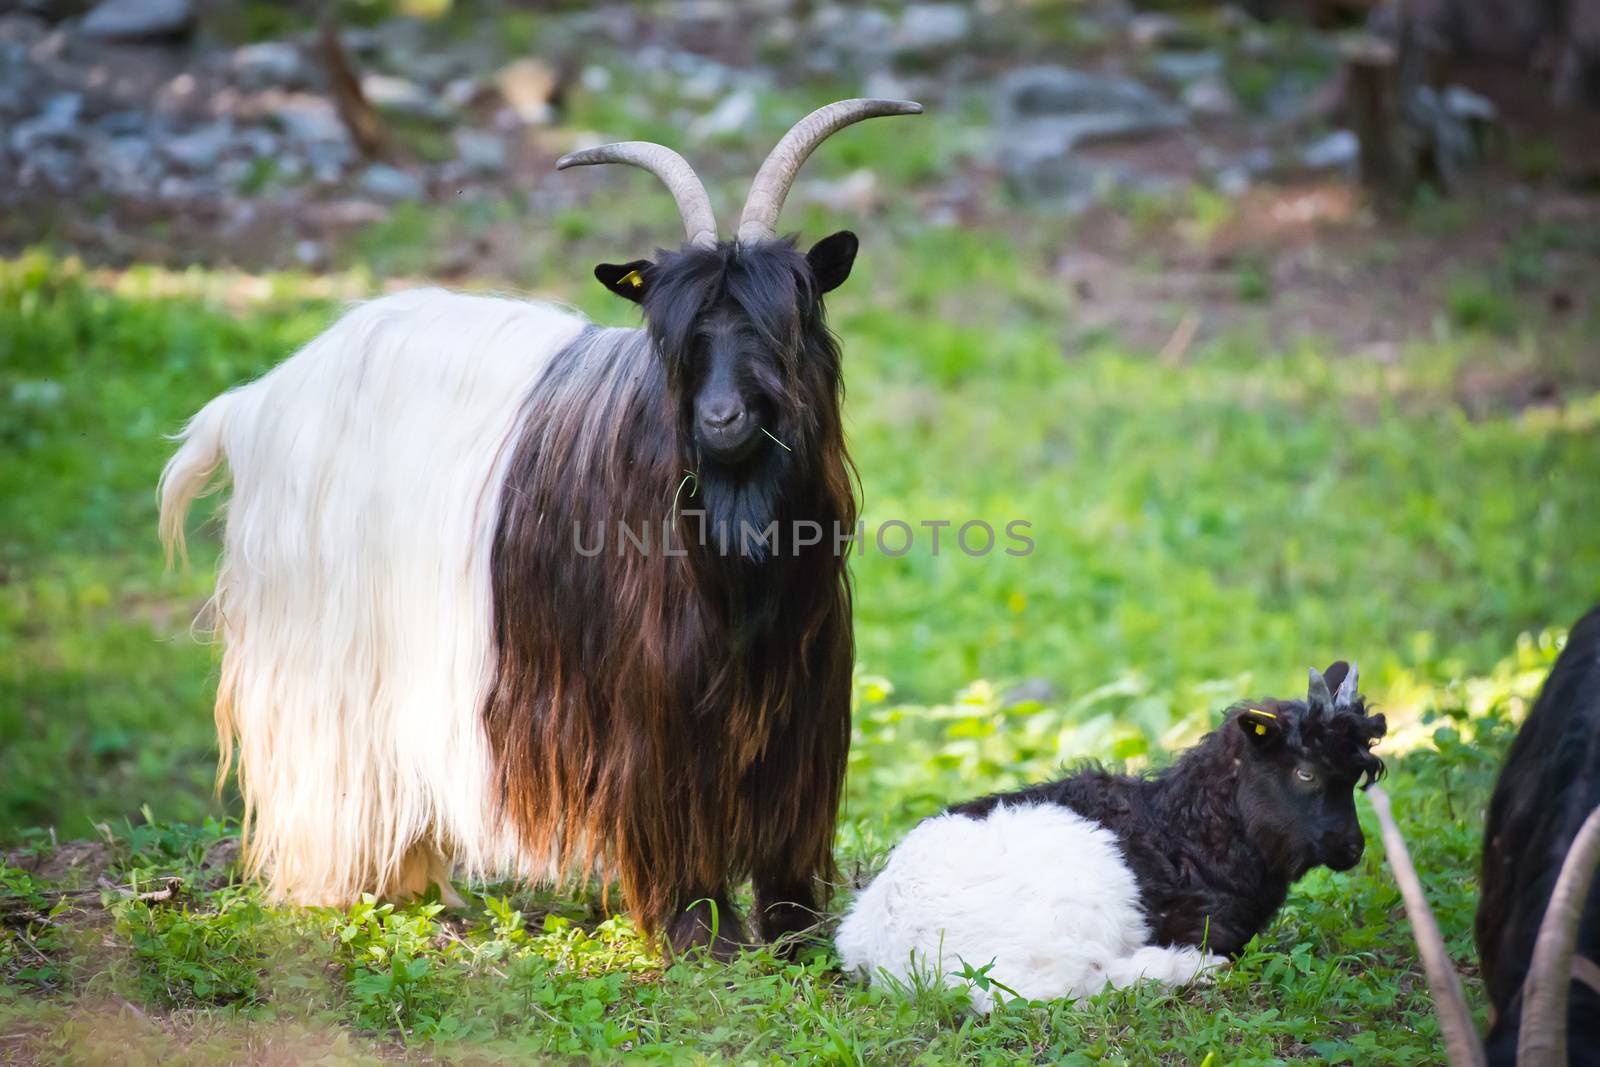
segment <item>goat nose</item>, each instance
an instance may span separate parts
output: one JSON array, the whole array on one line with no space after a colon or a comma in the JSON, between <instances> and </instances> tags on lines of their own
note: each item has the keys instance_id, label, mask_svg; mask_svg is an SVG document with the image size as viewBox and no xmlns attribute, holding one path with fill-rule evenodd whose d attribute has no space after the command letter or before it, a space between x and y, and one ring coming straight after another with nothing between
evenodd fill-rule
<instances>
[{"instance_id":1,"label":"goat nose","mask_svg":"<svg viewBox=\"0 0 1600 1067\"><path fill-rule=\"evenodd\" d=\"M702 418L708 427L714 429L725 429L743 419L745 415L745 410L742 406L735 404L709 406L703 414Z\"/></svg>"}]
</instances>

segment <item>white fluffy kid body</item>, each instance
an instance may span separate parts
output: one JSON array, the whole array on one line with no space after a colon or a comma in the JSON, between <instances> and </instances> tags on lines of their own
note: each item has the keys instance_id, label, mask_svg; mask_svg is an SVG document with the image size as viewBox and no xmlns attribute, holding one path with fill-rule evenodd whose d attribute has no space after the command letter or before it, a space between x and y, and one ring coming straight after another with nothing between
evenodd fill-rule
<instances>
[{"instance_id":1,"label":"white fluffy kid body","mask_svg":"<svg viewBox=\"0 0 1600 1067\"><path fill-rule=\"evenodd\" d=\"M987 976L1028 1000L1082 997L1145 979L1179 985L1226 961L1195 948L1148 945L1149 929L1140 906L1138 886L1112 832L1062 806L1049 803L996 808L984 818L952 813L926 819L894 850L884 870L857 897L838 930L835 942L846 968L879 983L886 975L904 983L916 976L962 987L963 964L975 969L994 963ZM987 1012L1004 990L971 988L973 1007Z\"/></svg>"}]
</instances>

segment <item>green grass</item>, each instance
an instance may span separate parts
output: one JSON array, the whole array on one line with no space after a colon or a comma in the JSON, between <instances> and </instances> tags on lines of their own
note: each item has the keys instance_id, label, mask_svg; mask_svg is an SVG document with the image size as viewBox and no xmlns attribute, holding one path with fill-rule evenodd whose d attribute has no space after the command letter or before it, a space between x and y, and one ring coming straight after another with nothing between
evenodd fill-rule
<instances>
[{"instance_id":1,"label":"green grass","mask_svg":"<svg viewBox=\"0 0 1600 1067\"><path fill-rule=\"evenodd\" d=\"M1031 219L1026 235L923 228L894 211L869 227L856 274L831 305L847 358L848 426L869 522L951 520L941 555L864 553L856 562L860 702L840 854L847 871L866 875L909 824L946 802L1050 774L1063 760L1098 756L1142 769L1196 737L1232 699L1294 692L1308 665L1351 656L1398 726L1393 786L1458 960L1468 960L1477 830L1495 759L1551 648L1517 639L1573 620L1600 587L1600 506L1587 477L1600 463L1600 397L1577 389L1554 408L1468 418L1457 390L1475 369L1559 371L1574 349L1558 335L1509 345L1451 307L1457 326L1381 365L1307 343L1281 349L1239 333L1195 349L1180 368L1081 331L1049 267L1072 236L1057 222ZM0 1040L67 1063L182 1052L197 1063L238 1058L267 1045L383 1058L412 1047L447 1058L622 1055L843 1062L1018 1060L1251 1063L1293 1058L1412 1064L1440 1059L1396 896L1375 848L1355 873L1311 875L1258 943L1212 986L1174 993L1146 989L971 1018L956 992L922 990L909 1000L862 991L840 979L823 950L793 965L753 952L727 970L697 961L663 962L597 900L499 888L458 915L427 905L304 912L273 908L204 857L230 830L231 795L212 799L214 650L191 640L187 625L208 594L216 529L196 532L192 570L165 573L154 533L154 485L173 431L210 396L269 367L325 326L343 298L371 289L368 276L246 278L200 271L103 274L35 253L0 265L0 843L48 851L50 837L107 839L108 880L141 891L183 878L177 901L143 904L111 889L6 869L0 889ZM356 254L374 257L460 224L527 228L528 283L614 323L631 316L569 265L639 255L661 197L617 222L549 228L492 207L479 219L401 214ZM1032 555L968 557L948 544L955 525L1028 521ZM1011 702L1003 694L1018 680L1049 682L1048 700ZM797 203L792 222L819 236L833 219ZM940 152L925 145L905 166L926 167ZM1454 716L1436 739L1423 714Z\"/></svg>"}]
</instances>

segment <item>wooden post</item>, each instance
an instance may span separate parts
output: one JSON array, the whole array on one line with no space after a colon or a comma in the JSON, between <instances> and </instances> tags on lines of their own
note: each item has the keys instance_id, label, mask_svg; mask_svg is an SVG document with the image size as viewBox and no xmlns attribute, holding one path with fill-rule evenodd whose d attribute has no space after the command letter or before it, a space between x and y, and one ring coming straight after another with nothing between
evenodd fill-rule
<instances>
[{"instance_id":1,"label":"wooden post","mask_svg":"<svg viewBox=\"0 0 1600 1067\"><path fill-rule=\"evenodd\" d=\"M1386 40L1368 35L1349 40L1342 49L1346 70L1347 101L1351 121L1360 145L1359 158L1361 180L1385 209L1403 206L1414 190L1417 177L1416 154L1403 112L1398 48Z\"/></svg>"}]
</instances>

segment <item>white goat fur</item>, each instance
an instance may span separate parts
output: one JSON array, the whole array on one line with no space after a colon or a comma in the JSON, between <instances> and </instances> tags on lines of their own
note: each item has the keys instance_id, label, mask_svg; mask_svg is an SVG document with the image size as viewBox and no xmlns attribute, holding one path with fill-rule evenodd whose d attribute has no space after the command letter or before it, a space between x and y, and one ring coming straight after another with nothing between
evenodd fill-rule
<instances>
[{"instance_id":1,"label":"white goat fur","mask_svg":"<svg viewBox=\"0 0 1600 1067\"><path fill-rule=\"evenodd\" d=\"M213 610L224 647L216 713L224 776L235 745L244 800L248 863L276 896L307 904L346 904L365 891L402 894L447 881L452 864L469 876L538 876L494 814L490 750L478 715L491 671L490 559L502 484L524 399L547 361L587 325L580 317L552 305L415 289L358 306L302 350L258 380L216 398L190 420L161 479L161 529L168 546L181 545L185 511L225 460L233 483Z\"/></svg>"},{"instance_id":2,"label":"white goat fur","mask_svg":"<svg viewBox=\"0 0 1600 1067\"><path fill-rule=\"evenodd\" d=\"M836 945L847 970L863 973L875 983L887 975L901 982L932 978L952 987L967 984L959 975L964 963L976 969L993 962L989 975L1030 1001L1091 995L1109 986L1122 987L1143 979L1178 985L1225 961L1195 948L1150 946L1135 877L1124 861L1114 833L1064 807L1042 804L996 808L984 819L951 813L928 819L915 828L892 853L884 870L857 896L837 932ZM973 1007L987 1012L1003 991L971 988Z\"/></svg>"}]
</instances>

